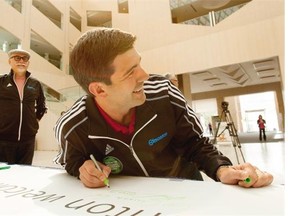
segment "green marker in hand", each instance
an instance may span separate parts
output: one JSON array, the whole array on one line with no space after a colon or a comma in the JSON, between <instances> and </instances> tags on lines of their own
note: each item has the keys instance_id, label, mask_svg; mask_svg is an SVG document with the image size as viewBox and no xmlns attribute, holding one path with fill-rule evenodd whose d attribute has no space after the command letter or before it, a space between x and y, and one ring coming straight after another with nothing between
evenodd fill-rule
<instances>
[{"instance_id":1,"label":"green marker in hand","mask_svg":"<svg viewBox=\"0 0 288 216\"><path fill-rule=\"evenodd\" d=\"M97 169L102 172L102 170L95 158L91 153L90 157L91 159L94 163ZM104 182L105 185L109 188L110 188L109 182L108 178L105 178L103 182Z\"/></svg>"}]
</instances>

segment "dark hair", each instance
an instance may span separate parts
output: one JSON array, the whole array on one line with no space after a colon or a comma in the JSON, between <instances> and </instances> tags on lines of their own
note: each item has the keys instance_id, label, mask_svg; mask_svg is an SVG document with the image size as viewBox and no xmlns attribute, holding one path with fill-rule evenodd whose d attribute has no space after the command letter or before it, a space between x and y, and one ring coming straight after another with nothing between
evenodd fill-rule
<instances>
[{"instance_id":1,"label":"dark hair","mask_svg":"<svg viewBox=\"0 0 288 216\"><path fill-rule=\"evenodd\" d=\"M95 81L104 83L108 85L111 84L111 76L114 72L114 67L113 69L112 64L117 55L122 54L128 50L133 48L136 37L130 33L122 31L118 29L108 28L103 28L101 27L88 31L81 36L74 47L71 53L70 58L70 64L72 73L77 83L89 94L90 94L88 87L90 83Z\"/></svg>"}]
</instances>

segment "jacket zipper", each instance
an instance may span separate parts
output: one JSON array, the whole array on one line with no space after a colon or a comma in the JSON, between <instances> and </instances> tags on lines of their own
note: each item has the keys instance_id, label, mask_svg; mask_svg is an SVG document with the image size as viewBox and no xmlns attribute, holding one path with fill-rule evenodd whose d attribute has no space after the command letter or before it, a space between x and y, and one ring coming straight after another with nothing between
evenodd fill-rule
<instances>
[{"instance_id":1,"label":"jacket zipper","mask_svg":"<svg viewBox=\"0 0 288 216\"><path fill-rule=\"evenodd\" d=\"M20 119L18 131L18 141L20 141L21 137L21 132L22 124L22 120L23 116L22 118L23 106L23 101L24 100L20 99Z\"/></svg>"},{"instance_id":2,"label":"jacket zipper","mask_svg":"<svg viewBox=\"0 0 288 216\"><path fill-rule=\"evenodd\" d=\"M20 117L19 121L18 136L18 141L20 141L21 137L22 122L23 120L23 99L25 86L29 77L25 80L25 82L22 88L22 94L19 92L17 83L14 78L13 78L20 98Z\"/></svg>"},{"instance_id":3,"label":"jacket zipper","mask_svg":"<svg viewBox=\"0 0 288 216\"><path fill-rule=\"evenodd\" d=\"M141 161L134 150L133 145L133 141L135 137L142 129L157 117L157 114L156 114L148 121L137 131L136 132L133 136L130 143L130 146L129 146L132 153L132 154L137 162L141 168L145 175L145 176L149 177L149 175L146 169Z\"/></svg>"},{"instance_id":4,"label":"jacket zipper","mask_svg":"<svg viewBox=\"0 0 288 216\"><path fill-rule=\"evenodd\" d=\"M130 151L132 155L137 162L138 164L141 168L145 175L145 176L149 177L149 175L146 169L141 161L134 150L133 145L133 141L136 135L147 125L157 117L157 114L156 114L147 122L137 131L136 132L133 136L131 140L130 145L129 145L124 142L120 140L109 137L104 137L111 140L117 141L123 144L130 149ZM88 135L89 138L93 139L100 138L100 136L98 136ZM103 138L102 136L101 138Z\"/></svg>"}]
</instances>

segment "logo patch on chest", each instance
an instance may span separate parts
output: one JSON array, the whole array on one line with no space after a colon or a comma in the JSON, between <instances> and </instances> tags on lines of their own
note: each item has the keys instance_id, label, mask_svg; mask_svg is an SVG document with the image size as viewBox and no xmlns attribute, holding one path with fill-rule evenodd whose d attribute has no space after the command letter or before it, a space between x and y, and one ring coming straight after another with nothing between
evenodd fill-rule
<instances>
[{"instance_id":1,"label":"logo patch on chest","mask_svg":"<svg viewBox=\"0 0 288 216\"><path fill-rule=\"evenodd\" d=\"M123 169L123 165L121 161L117 158L112 156L108 156L104 158L103 163L109 167L111 168L111 172L112 174L116 174L120 173Z\"/></svg>"}]
</instances>

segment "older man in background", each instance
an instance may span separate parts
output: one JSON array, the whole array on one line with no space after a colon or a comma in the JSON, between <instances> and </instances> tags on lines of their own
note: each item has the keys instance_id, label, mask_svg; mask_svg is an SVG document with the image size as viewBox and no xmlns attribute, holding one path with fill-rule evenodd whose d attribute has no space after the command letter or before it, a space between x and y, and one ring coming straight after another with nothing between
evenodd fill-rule
<instances>
[{"instance_id":1,"label":"older man in background","mask_svg":"<svg viewBox=\"0 0 288 216\"><path fill-rule=\"evenodd\" d=\"M31 73L27 70L29 65L30 55L28 51L21 49L13 49L8 52L8 62L11 67L11 72L0 76L0 154L0 162L5 162L9 164L26 164L31 165L33 160L35 144L35 139L39 126L38 122L46 112L45 98L42 86L40 82L34 78L31 77Z\"/></svg>"}]
</instances>

